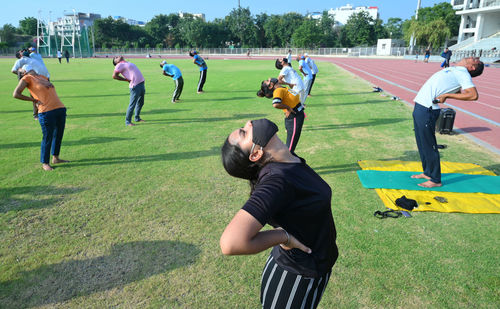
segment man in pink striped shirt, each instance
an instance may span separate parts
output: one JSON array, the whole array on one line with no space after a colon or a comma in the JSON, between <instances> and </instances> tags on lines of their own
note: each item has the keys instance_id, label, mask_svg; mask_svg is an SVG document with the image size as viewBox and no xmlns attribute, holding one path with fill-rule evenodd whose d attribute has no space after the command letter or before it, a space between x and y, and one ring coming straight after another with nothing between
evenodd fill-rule
<instances>
[{"instance_id":1,"label":"man in pink striped shirt","mask_svg":"<svg viewBox=\"0 0 500 309\"><path fill-rule=\"evenodd\" d=\"M113 79L129 82L130 94L130 102L127 111L125 124L128 126L136 126L132 121L132 113L135 108L135 122L145 122L140 117L141 110L144 104L145 88L145 80L142 74L135 64L128 62L121 56L113 57L113 64L115 67L113 74Z\"/></svg>"}]
</instances>

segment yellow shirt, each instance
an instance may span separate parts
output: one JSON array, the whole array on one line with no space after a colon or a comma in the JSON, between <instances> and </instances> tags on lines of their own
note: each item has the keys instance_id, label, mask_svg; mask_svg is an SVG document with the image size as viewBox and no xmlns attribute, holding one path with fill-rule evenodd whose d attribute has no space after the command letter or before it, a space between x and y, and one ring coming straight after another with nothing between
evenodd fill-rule
<instances>
[{"instance_id":1,"label":"yellow shirt","mask_svg":"<svg viewBox=\"0 0 500 309\"><path fill-rule=\"evenodd\" d=\"M292 90L287 88L281 87L274 90L272 103L275 104L280 103L288 106L293 109L294 108L299 104L300 104L300 96ZM285 112L286 114L286 110L282 110Z\"/></svg>"},{"instance_id":2,"label":"yellow shirt","mask_svg":"<svg viewBox=\"0 0 500 309\"><path fill-rule=\"evenodd\" d=\"M27 74L21 79L27 83L27 87L33 97L39 101L38 108L38 112L41 113L65 107L57 95L55 89L45 76L39 75L35 75Z\"/></svg>"}]
</instances>

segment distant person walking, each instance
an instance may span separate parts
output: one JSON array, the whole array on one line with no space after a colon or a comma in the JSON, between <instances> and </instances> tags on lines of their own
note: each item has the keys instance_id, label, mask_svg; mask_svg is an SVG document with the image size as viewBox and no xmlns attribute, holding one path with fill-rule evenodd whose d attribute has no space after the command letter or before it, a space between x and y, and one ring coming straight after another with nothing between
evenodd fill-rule
<instances>
[{"instance_id":1,"label":"distant person walking","mask_svg":"<svg viewBox=\"0 0 500 309\"><path fill-rule=\"evenodd\" d=\"M70 162L59 158L60 150L65 127L66 115L66 109L57 95L53 85L45 76L37 74L33 69L27 72L21 69L22 77L14 91L13 96L14 98L26 101L30 101L38 107L38 118L43 134L41 146L41 158L42 168L47 171L54 170L50 163L50 152L52 149L52 163L55 164ZM22 93L27 87L31 94L31 98L22 94Z\"/></svg>"},{"instance_id":2,"label":"distant person walking","mask_svg":"<svg viewBox=\"0 0 500 309\"><path fill-rule=\"evenodd\" d=\"M418 185L427 188L438 187L442 186L441 179L440 158L435 133L436 122L440 114L440 110L439 103L444 103L448 99L453 99L467 101L477 100L478 94L475 86L471 78L481 75L485 65L477 58L470 57L464 58L453 67L444 69L437 72L428 79L419 91L414 100L415 102L413 114L415 138L422 164L423 172L422 174L413 175L412 178L428 180Z\"/></svg>"},{"instance_id":3,"label":"distant person walking","mask_svg":"<svg viewBox=\"0 0 500 309\"><path fill-rule=\"evenodd\" d=\"M448 48L444 48L446 49L442 52L441 57L445 58L445 59L441 65L441 67L448 68L449 66L450 61L452 54L451 50L448 49Z\"/></svg>"},{"instance_id":4,"label":"distant person walking","mask_svg":"<svg viewBox=\"0 0 500 309\"><path fill-rule=\"evenodd\" d=\"M70 54L68 50L65 50L64 52L64 56L66 59L68 64L69 62Z\"/></svg>"},{"instance_id":5,"label":"distant person walking","mask_svg":"<svg viewBox=\"0 0 500 309\"><path fill-rule=\"evenodd\" d=\"M292 51L290 48L288 51L287 58L286 56L289 65L290 65L291 68L292 66Z\"/></svg>"},{"instance_id":6,"label":"distant person walking","mask_svg":"<svg viewBox=\"0 0 500 309\"><path fill-rule=\"evenodd\" d=\"M175 84L175 89L172 98L172 103L176 103L179 99L182 92L184 83L183 78L181 72L179 68L172 64L168 64L164 59L160 64L162 68L163 75L167 76L172 77L173 80Z\"/></svg>"},{"instance_id":7,"label":"distant person walking","mask_svg":"<svg viewBox=\"0 0 500 309\"><path fill-rule=\"evenodd\" d=\"M200 71L200 75L198 84L197 89L197 93L203 93L203 87L206 81L207 73L207 67L206 63L202 57L198 55L198 51L193 51L189 52L189 54L193 59L193 63L198 66Z\"/></svg>"},{"instance_id":8,"label":"distant person walking","mask_svg":"<svg viewBox=\"0 0 500 309\"><path fill-rule=\"evenodd\" d=\"M309 57L308 53L304 53L306 63L308 64L311 69L312 73L312 79L310 87L309 86L308 96L310 96L311 90L314 84L316 77L316 76L319 71L317 66L314 61L314 60Z\"/></svg>"},{"instance_id":9,"label":"distant person walking","mask_svg":"<svg viewBox=\"0 0 500 309\"><path fill-rule=\"evenodd\" d=\"M57 57L60 64L61 64L62 56L62 54L60 50L58 50L57 53Z\"/></svg>"},{"instance_id":10,"label":"distant person walking","mask_svg":"<svg viewBox=\"0 0 500 309\"><path fill-rule=\"evenodd\" d=\"M422 62L427 63L428 63L430 56L430 50L428 47L425 52L424 61Z\"/></svg>"},{"instance_id":11,"label":"distant person walking","mask_svg":"<svg viewBox=\"0 0 500 309\"><path fill-rule=\"evenodd\" d=\"M115 67L112 78L117 80L129 82L130 96L130 102L126 114L125 124L128 126L136 126L131 121L134 110L135 108L135 122L145 122L140 117L140 113L144 104L145 92L145 80L141 72L134 63L128 62L121 56L113 57L113 64Z\"/></svg>"}]
</instances>

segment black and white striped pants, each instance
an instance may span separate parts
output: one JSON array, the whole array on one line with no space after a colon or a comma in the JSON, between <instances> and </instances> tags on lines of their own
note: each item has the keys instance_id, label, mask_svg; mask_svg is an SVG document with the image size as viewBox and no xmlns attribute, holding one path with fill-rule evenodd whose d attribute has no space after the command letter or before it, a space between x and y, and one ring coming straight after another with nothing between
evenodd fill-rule
<instances>
[{"instance_id":1,"label":"black and white striped pants","mask_svg":"<svg viewBox=\"0 0 500 309\"><path fill-rule=\"evenodd\" d=\"M282 268L277 264L271 255L268 259L262 275L261 286L261 293L260 297L262 306L264 308L316 308L320 301L330 277L331 271L321 277L315 278L305 277L291 273Z\"/></svg>"},{"instance_id":2,"label":"black and white striped pants","mask_svg":"<svg viewBox=\"0 0 500 309\"><path fill-rule=\"evenodd\" d=\"M207 75L207 69L200 71L200 76L198 85L197 90L199 92L203 91L203 87L205 83Z\"/></svg>"}]
</instances>

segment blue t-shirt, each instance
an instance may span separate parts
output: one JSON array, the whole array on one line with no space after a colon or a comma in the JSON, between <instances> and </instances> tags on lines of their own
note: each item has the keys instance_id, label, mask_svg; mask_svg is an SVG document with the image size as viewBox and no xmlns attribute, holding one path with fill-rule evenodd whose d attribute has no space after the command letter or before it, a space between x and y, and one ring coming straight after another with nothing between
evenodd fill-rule
<instances>
[{"instance_id":1,"label":"blue t-shirt","mask_svg":"<svg viewBox=\"0 0 500 309\"><path fill-rule=\"evenodd\" d=\"M196 63L200 68L200 71L206 70L207 68L207 66L203 58L197 54L194 57L194 59Z\"/></svg>"},{"instance_id":2,"label":"blue t-shirt","mask_svg":"<svg viewBox=\"0 0 500 309\"><path fill-rule=\"evenodd\" d=\"M179 68L172 64L165 64L163 67L163 69L166 74L171 75L173 76L173 80L177 80L178 78L182 76L181 72Z\"/></svg>"},{"instance_id":3,"label":"blue t-shirt","mask_svg":"<svg viewBox=\"0 0 500 309\"><path fill-rule=\"evenodd\" d=\"M300 60L299 63L299 68L302 67L302 71L308 75L304 75L304 77L307 81L308 80L312 79L312 74L313 74L309 66L305 61L306 60Z\"/></svg>"}]
</instances>

